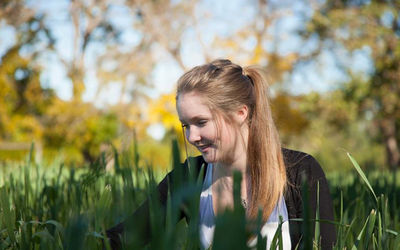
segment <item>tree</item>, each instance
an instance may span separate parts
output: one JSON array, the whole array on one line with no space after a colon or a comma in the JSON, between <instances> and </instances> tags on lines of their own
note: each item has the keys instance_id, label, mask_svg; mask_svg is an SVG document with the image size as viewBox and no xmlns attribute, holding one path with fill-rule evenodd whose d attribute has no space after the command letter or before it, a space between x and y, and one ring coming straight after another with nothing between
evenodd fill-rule
<instances>
[{"instance_id":1,"label":"tree","mask_svg":"<svg viewBox=\"0 0 400 250\"><path fill-rule=\"evenodd\" d=\"M82 163L84 159L92 162L99 153L101 144L111 142L117 135L118 127L116 115L111 112L101 112L91 104L81 103L79 90L74 92L79 95L71 101L63 101L58 98L53 90L42 86L40 75L43 71L43 65L40 59L46 52L54 52L53 46L55 41L45 21L46 16L27 7L23 1L10 1L5 3L0 12L0 19L3 23L12 27L15 33L15 43L2 55L0 63L0 141L29 143L34 142L45 146L45 154L53 156L60 153L64 155L66 162ZM77 65L77 60L71 65Z\"/></svg>"},{"instance_id":2,"label":"tree","mask_svg":"<svg viewBox=\"0 0 400 250\"><path fill-rule=\"evenodd\" d=\"M306 37L316 33L319 37L321 52L325 49L331 50L334 46L342 46L351 52L363 50L368 51L373 62L374 70L364 82L352 81L346 86L347 100L351 102L357 103L358 113L363 120L368 116L372 116L372 126L376 126L380 133L380 137L386 149L387 164L393 169L400 165L399 129L400 121L400 45L399 41L400 31L399 15L400 9L400 2L395 0L381 1L376 0L370 1L347 1L328 0L318 8L309 23ZM345 70L351 72L351 66Z\"/></svg>"},{"instance_id":3,"label":"tree","mask_svg":"<svg viewBox=\"0 0 400 250\"><path fill-rule=\"evenodd\" d=\"M239 29L232 35L225 38L218 37L214 43L216 49L223 50L228 58L233 58L243 65L257 65L262 67L265 71L271 91L271 103L273 115L279 131L284 145L290 144L292 140L306 129L309 123L305 115L299 108L302 98L291 94L290 91L285 90L282 84L287 76L293 71L295 63L301 58L300 51L296 51L284 54L278 51L279 44L284 37L279 37L276 33L272 34L271 29L278 29L277 22L291 16L298 15L300 13L294 13L294 9L279 2L264 0L251 1L251 6L254 10L255 14L251 20L246 25ZM250 38L256 43L250 49L245 45ZM266 46L268 43L270 47Z\"/></svg>"},{"instance_id":4,"label":"tree","mask_svg":"<svg viewBox=\"0 0 400 250\"><path fill-rule=\"evenodd\" d=\"M52 156L61 155L66 163L79 164L85 162L94 162L100 152L100 148L102 144L115 143L115 139L118 135L118 118L114 112L110 111L102 111L97 109L93 104L80 102L68 101L64 101L57 99L43 116L44 124L46 129L43 133L43 139L50 155Z\"/></svg>"},{"instance_id":5,"label":"tree","mask_svg":"<svg viewBox=\"0 0 400 250\"><path fill-rule=\"evenodd\" d=\"M234 62L244 65L259 65L265 70L270 84L276 93L271 95L274 117L281 133L284 143L289 143L293 136L298 134L307 127L308 122L298 108L298 103L300 99L291 95L288 91L284 91L280 84L284 81L285 75L291 72L294 64L299 57L298 53L289 53L284 55L278 52L277 47L280 41L269 32L274 26L277 21L286 17L292 14L290 7L283 7L278 3L272 1L260 0L242 3L253 9L255 13L250 20L246 20L246 25L239 28L229 28L232 32L225 36L216 35L210 44L204 44L202 41L202 34L199 30L200 21L205 22L209 15L208 11L197 13L193 13L186 25L181 24L182 27L190 28L196 32L198 40L201 46L206 62L216 59L214 54L230 59ZM166 109L171 113L158 111L161 104L167 107L171 105L174 106L174 99L175 93L172 93L167 96L161 96L159 100L151 103L154 115L153 118L158 117L158 122L163 121L170 128L175 128L177 133L181 133L178 120L174 121L175 125L172 126L170 117L175 115L175 110ZM188 70L182 62L181 55L172 48L168 50L182 68L183 71ZM176 37L180 37L179 29L177 34L164 36L179 48L179 43L175 41ZM254 41L254 45L250 49L247 45L249 40ZM272 43L274 48L268 49L265 44ZM162 22L169 26L170 22ZM167 99L172 103L166 104Z\"/></svg>"},{"instance_id":6,"label":"tree","mask_svg":"<svg viewBox=\"0 0 400 250\"><path fill-rule=\"evenodd\" d=\"M39 43L44 44L44 47L51 48L53 40L43 23L43 17L34 14L32 10L23 6L20 1L11 1L5 3L0 13L0 20L3 20L5 25L10 25L15 28L16 37L16 41L2 56L0 62L0 140L11 141L27 141L36 140L41 141L41 137L44 129L40 116L44 114L55 98L55 94L53 90L42 87L40 83L40 74L42 69L37 62L39 55L39 51L34 47ZM27 51L27 47L32 48ZM25 53L21 53L25 48Z\"/></svg>"},{"instance_id":7,"label":"tree","mask_svg":"<svg viewBox=\"0 0 400 250\"><path fill-rule=\"evenodd\" d=\"M60 56L60 58L67 70L68 77L71 79L73 87L73 99L76 101L80 101L85 90L85 84L84 80L87 68L86 58L89 46L99 40L102 43L111 43L117 40L119 33L110 20L109 15L111 6L111 1L106 0L96 1L70 0L69 13L71 17L74 32L73 43L73 54L71 59L66 59Z\"/></svg>"},{"instance_id":8,"label":"tree","mask_svg":"<svg viewBox=\"0 0 400 250\"><path fill-rule=\"evenodd\" d=\"M99 92L112 81L121 83L122 87L118 105L112 108L120 115L126 130L136 130L138 140L146 138L146 127L152 124L162 123L167 131L166 140L177 135L181 143L183 141L180 124L175 111L175 93L160 96L158 100L151 100L145 93L146 89L153 87L153 71L160 61L167 59L178 66L183 71L188 69L183 60L181 51L184 32L192 28L195 23L194 12L196 1L180 1L176 2L167 0L157 1L150 1L140 0L138 1L126 1L125 4L133 20L130 28L136 32L140 38L136 45L127 50L122 50L117 46L109 47L108 51L100 59L100 65L112 62L118 67L105 68L99 71L98 77L102 82ZM123 102L124 96L129 91L130 98L129 103Z\"/></svg>"}]
</instances>

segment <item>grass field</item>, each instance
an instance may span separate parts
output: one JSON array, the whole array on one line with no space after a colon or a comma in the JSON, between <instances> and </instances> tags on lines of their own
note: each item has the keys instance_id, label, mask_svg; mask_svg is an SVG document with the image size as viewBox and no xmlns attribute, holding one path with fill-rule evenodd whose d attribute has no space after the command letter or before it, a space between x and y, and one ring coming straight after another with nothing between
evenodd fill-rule
<instances>
[{"instance_id":1,"label":"grass field","mask_svg":"<svg viewBox=\"0 0 400 250\"><path fill-rule=\"evenodd\" d=\"M105 171L105 160L102 156L96 163L89 166L77 168L66 167L61 164L50 166L39 165L29 160L22 164L0 164L0 249L102 249L102 239L106 229L127 217L154 189L156 184L165 173L155 173L148 168L139 166L138 157L121 157L116 154L115 171L109 172ZM354 161L355 169L350 173L331 173L327 175L333 197L335 213L335 224L337 228L337 240L336 249L400 249L400 183L396 181L396 174L385 171L367 172L365 177ZM187 222L177 220L179 208L176 201L168 199L166 222L162 221L156 200L151 199L151 223L156 230L152 241L146 249L198 249L198 244L196 219ZM224 214L217 221L217 226L213 249L234 249L245 249L246 245L244 212L240 205L234 211ZM317 229L313 235L304 235L306 249L312 248L319 249L318 241L311 241L319 238L318 215L312 215L313 222ZM199 192L198 180L193 179L184 189L181 199L189 189L192 197L194 192ZM194 198L187 209L195 215L198 204ZM274 240L278 248L282 236L278 231ZM260 238L257 249L265 249L264 242ZM174 163L179 161L178 151L174 149Z\"/></svg>"}]
</instances>

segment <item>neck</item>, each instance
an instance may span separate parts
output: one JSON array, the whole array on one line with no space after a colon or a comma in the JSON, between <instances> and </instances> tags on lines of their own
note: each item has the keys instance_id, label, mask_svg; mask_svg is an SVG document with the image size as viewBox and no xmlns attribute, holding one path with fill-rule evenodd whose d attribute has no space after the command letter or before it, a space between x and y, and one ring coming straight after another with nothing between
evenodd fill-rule
<instances>
[{"instance_id":1,"label":"neck","mask_svg":"<svg viewBox=\"0 0 400 250\"><path fill-rule=\"evenodd\" d=\"M240 159L237 161L233 163L216 163L215 173L216 177L231 177L233 176L233 172L237 171L241 172L243 179L246 175L246 171L247 167L246 168L247 163L246 161L246 157L242 157L245 159Z\"/></svg>"},{"instance_id":2,"label":"neck","mask_svg":"<svg viewBox=\"0 0 400 250\"><path fill-rule=\"evenodd\" d=\"M247 172L247 154L248 134L248 130L247 126L244 126L240 129L241 135L237 137L241 139L235 144L237 145L233 153L233 157L227 161L221 162L216 163L215 173L214 173L216 177L232 177L234 171L239 171L242 175L242 179L245 179Z\"/></svg>"}]
</instances>

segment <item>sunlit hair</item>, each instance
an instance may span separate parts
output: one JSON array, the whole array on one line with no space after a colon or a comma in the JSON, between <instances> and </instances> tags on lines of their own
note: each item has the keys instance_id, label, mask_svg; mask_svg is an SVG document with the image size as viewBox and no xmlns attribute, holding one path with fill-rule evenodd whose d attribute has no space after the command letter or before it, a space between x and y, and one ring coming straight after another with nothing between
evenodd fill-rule
<instances>
[{"instance_id":1,"label":"sunlit hair","mask_svg":"<svg viewBox=\"0 0 400 250\"><path fill-rule=\"evenodd\" d=\"M235 111L244 105L248 106L249 114L248 118L249 130L247 153L247 174L250 178L250 184L251 196L249 197L248 216L255 219L257 217L258 209L262 208L264 222L268 219L278 201L282 196L286 183L286 172L282 154L279 136L272 118L270 104L268 98L268 85L262 70L253 66L243 68L239 65L235 64L228 60L216 60L207 64L195 67L187 72L178 80L177 93L176 98L185 93L194 92L202 96L210 109L227 122L231 123L233 119L231 115Z\"/></svg>"}]
</instances>

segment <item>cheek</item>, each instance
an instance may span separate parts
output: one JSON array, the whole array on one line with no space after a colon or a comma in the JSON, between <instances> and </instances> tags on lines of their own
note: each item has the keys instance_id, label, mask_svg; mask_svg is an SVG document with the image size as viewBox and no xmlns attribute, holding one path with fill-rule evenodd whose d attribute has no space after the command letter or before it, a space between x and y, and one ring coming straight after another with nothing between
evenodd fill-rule
<instances>
[{"instance_id":1,"label":"cheek","mask_svg":"<svg viewBox=\"0 0 400 250\"><path fill-rule=\"evenodd\" d=\"M206 135L208 139L213 141L217 140L217 133L214 129L211 129L207 130L207 131Z\"/></svg>"},{"instance_id":2,"label":"cheek","mask_svg":"<svg viewBox=\"0 0 400 250\"><path fill-rule=\"evenodd\" d=\"M222 145L226 147L230 147L234 145L235 143L235 139L238 135L235 132L232 127L228 126L225 126L223 130L221 132L221 139Z\"/></svg>"}]
</instances>

